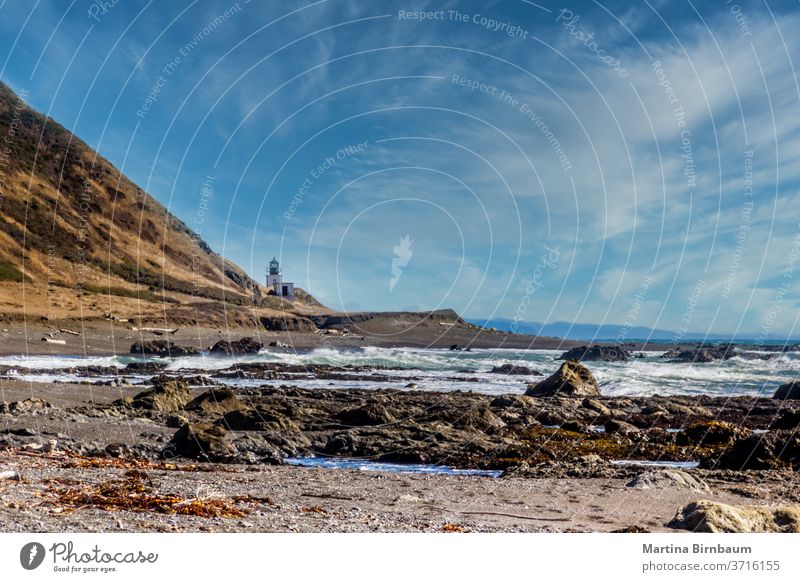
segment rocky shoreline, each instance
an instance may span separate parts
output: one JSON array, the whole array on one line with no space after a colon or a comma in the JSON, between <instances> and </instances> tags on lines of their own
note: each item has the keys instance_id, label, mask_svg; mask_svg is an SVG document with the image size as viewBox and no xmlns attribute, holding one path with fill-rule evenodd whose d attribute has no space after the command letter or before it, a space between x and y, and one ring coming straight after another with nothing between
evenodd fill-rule
<instances>
[{"instance_id":1,"label":"rocky shoreline","mask_svg":"<svg viewBox=\"0 0 800 582\"><path fill-rule=\"evenodd\" d=\"M114 492L149 491L149 471L158 471L170 483L175 475L214 474L276 475L341 474L339 470L309 469L283 466L287 458L318 457L499 471L501 478L431 476L427 478L481 482L540 483L563 479L579 490L601 480L627 491L630 484L693 495L686 503L702 501L709 491L707 482L737 498L721 500L735 509L756 501L794 505L800 501L797 485L800 462L800 383L783 386L773 398L689 396L603 397L589 369L574 361L565 361L553 376L529 384L526 394L490 395L464 391L438 392L415 390L412 383L404 389L300 388L287 383L293 378L340 379L373 378L377 370L392 381L409 381L408 376L392 377L390 368L371 366L294 366L287 364L240 364L202 375L166 373L156 361L130 365L111 386L42 384L34 392L26 382L5 381L0 416L4 422L0 433L1 467L15 465L7 471L30 476L30 464L72 474L93 467L118 473L124 469L144 472L115 480ZM47 483L39 494L60 499L65 511L79 512L64 491ZM798 519L760 523L752 528L798 531ZM264 381L260 385L233 389L218 382L230 376ZM11 476L3 481L2 499L14 498L21 489ZM153 374L143 385L127 384L125 374ZM690 529L709 527L708 522L685 516L682 523L695 523ZM6 501L3 520L16 520ZM386 479L413 480L413 475L391 475ZM673 514L686 514L684 505L672 507ZM80 369L88 378L103 371ZM651 524L647 528L666 528L667 522ZM395 531L389 521L379 531ZM654 462L674 467L647 467ZM229 514L241 502L231 502Z\"/></svg>"}]
</instances>

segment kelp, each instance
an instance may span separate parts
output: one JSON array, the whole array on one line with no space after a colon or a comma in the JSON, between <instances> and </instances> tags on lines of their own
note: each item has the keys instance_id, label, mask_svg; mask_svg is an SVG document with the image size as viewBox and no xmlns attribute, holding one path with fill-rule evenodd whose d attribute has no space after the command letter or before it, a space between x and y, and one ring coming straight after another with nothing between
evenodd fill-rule
<instances>
[{"instance_id":1,"label":"kelp","mask_svg":"<svg viewBox=\"0 0 800 582\"><path fill-rule=\"evenodd\" d=\"M93 484L50 480L48 490L55 498L47 502L52 505L74 509L93 508L109 511L123 510L127 511L185 515L207 518L216 517L242 517L249 513L234 504L244 502L274 504L269 498L257 498L249 496L239 496L231 498L225 498L214 495L203 495L187 498L174 494L159 493L152 480L143 470L130 470L120 479L112 479Z\"/></svg>"}]
</instances>

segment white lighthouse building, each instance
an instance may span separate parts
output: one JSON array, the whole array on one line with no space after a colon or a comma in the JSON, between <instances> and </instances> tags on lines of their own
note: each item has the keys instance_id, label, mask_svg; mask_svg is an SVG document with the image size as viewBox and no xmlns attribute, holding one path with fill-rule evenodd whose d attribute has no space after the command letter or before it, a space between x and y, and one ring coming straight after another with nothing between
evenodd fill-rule
<instances>
[{"instance_id":1,"label":"white lighthouse building","mask_svg":"<svg viewBox=\"0 0 800 582\"><path fill-rule=\"evenodd\" d=\"M270 293L280 297L284 297L289 300L293 300L295 296L294 291L294 283L283 281L279 262L274 256L269 265L269 269L267 275L267 286L270 291Z\"/></svg>"}]
</instances>

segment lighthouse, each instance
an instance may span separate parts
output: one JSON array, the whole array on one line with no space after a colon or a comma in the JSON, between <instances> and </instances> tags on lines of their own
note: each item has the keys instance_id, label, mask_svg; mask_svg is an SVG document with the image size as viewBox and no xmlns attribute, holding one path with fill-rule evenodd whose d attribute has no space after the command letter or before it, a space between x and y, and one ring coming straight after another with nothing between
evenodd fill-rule
<instances>
[{"instance_id":1,"label":"lighthouse","mask_svg":"<svg viewBox=\"0 0 800 582\"><path fill-rule=\"evenodd\" d=\"M294 283L288 282L282 280L282 274L279 261L274 257L269 263L267 278L267 286L269 290L268 294L279 296L290 300L294 300Z\"/></svg>"}]
</instances>

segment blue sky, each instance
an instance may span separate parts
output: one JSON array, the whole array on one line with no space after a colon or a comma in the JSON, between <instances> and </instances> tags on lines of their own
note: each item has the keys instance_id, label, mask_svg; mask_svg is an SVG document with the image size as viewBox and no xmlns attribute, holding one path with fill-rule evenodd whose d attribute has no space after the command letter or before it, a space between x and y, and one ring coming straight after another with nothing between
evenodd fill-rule
<instances>
[{"instance_id":1,"label":"blue sky","mask_svg":"<svg viewBox=\"0 0 800 582\"><path fill-rule=\"evenodd\" d=\"M0 1L0 78L124 170L222 253L261 279L272 255L282 258L285 275L332 307L351 310L453 308L466 316L625 324L671 329L772 336L797 332L800 240L800 84L798 80L800 11L797 2L571 2L379 2L334 0L307 2ZM203 184L212 177L214 196L203 198Z\"/></svg>"}]
</instances>

